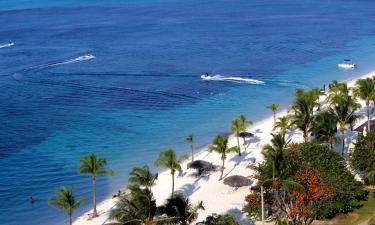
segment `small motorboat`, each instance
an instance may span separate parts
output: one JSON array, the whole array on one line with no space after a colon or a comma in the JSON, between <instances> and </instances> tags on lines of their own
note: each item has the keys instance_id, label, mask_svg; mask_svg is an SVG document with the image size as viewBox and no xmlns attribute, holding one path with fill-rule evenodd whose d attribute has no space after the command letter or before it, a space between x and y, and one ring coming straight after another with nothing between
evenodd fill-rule
<instances>
[{"instance_id":1,"label":"small motorboat","mask_svg":"<svg viewBox=\"0 0 375 225\"><path fill-rule=\"evenodd\" d=\"M14 44L14 42L10 41L8 43L1 45L0 44L0 48L8 48L13 46Z\"/></svg>"},{"instance_id":2,"label":"small motorboat","mask_svg":"<svg viewBox=\"0 0 375 225\"><path fill-rule=\"evenodd\" d=\"M211 76L204 74L206 75L201 75L201 78L204 80L210 80L213 78Z\"/></svg>"},{"instance_id":3,"label":"small motorboat","mask_svg":"<svg viewBox=\"0 0 375 225\"><path fill-rule=\"evenodd\" d=\"M338 64L339 69L340 68L347 69L353 69L357 67L357 65L353 63L350 59L344 59L344 61L342 63Z\"/></svg>"},{"instance_id":4,"label":"small motorboat","mask_svg":"<svg viewBox=\"0 0 375 225\"><path fill-rule=\"evenodd\" d=\"M81 57L85 60L89 60L95 58L95 56L89 53L87 54L86 54L83 56Z\"/></svg>"},{"instance_id":5,"label":"small motorboat","mask_svg":"<svg viewBox=\"0 0 375 225\"><path fill-rule=\"evenodd\" d=\"M78 57L75 59L73 60L81 61L85 61L90 60L95 58L95 56L89 53L86 54L82 56Z\"/></svg>"},{"instance_id":6,"label":"small motorboat","mask_svg":"<svg viewBox=\"0 0 375 225\"><path fill-rule=\"evenodd\" d=\"M212 79L212 75L211 77L208 73L206 73L202 75L201 74L201 78L204 80L211 80Z\"/></svg>"}]
</instances>

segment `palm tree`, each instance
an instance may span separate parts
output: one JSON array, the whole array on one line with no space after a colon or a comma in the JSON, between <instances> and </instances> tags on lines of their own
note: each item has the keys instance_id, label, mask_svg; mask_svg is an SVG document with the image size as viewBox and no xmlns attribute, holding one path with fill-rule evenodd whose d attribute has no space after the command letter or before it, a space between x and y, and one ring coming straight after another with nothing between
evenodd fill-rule
<instances>
[{"instance_id":1,"label":"palm tree","mask_svg":"<svg viewBox=\"0 0 375 225\"><path fill-rule=\"evenodd\" d=\"M55 197L48 200L48 204L55 207L59 209L61 209L67 212L69 220L69 225L72 225L72 215L74 210L77 209L84 200L83 198L82 198L78 200L75 198L74 193L75 192L73 188L68 188L64 186L61 186L55 194Z\"/></svg>"},{"instance_id":2,"label":"palm tree","mask_svg":"<svg viewBox=\"0 0 375 225\"><path fill-rule=\"evenodd\" d=\"M282 207L284 212L288 213L289 208L283 197L279 194L292 189L299 191L303 191L304 187L300 184L290 179L289 178L285 179L285 175L283 174L284 168L283 164L284 158L284 151L289 144L290 140L286 141L282 134L278 133L279 134L271 134L273 138L271 140L271 144L264 145L262 152L267 163L271 162L272 166L272 177L261 181L262 185L267 185L272 184L272 190L274 197L278 203L280 207ZM279 190L283 189L284 191Z\"/></svg>"},{"instance_id":3,"label":"palm tree","mask_svg":"<svg viewBox=\"0 0 375 225\"><path fill-rule=\"evenodd\" d=\"M375 84L374 80L370 78L365 78L367 79L360 79L356 81L355 86L353 90L353 93L355 97L358 97L365 102L367 109L368 126L368 130L369 132L371 128L370 123L370 100L372 100L375 96Z\"/></svg>"},{"instance_id":4,"label":"palm tree","mask_svg":"<svg viewBox=\"0 0 375 225\"><path fill-rule=\"evenodd\" d=\"M244 115L240 115L238 119L242 128L242 132L245 132L247 128L248 125L252 125L253 124L251 120L247 120L246 116ZM244 134L243 139L243 144L246 150L246 145L245 147L246 142L245 138L246 138Z\"/></svg>"},{"instance_id":5,"label":"palm tree","mask_svg":"<svg viewBox=\"0 0 375 225\"><path fill-rule=\"evenodd\" d=\"M161 152L160 151L159 157L155 162L155 164L156 166L164 168L170 170L170 171L172 178L172 195L171 193L172 197L174 193L174 176L176 171L181 171L181 162L182 160L188 158L185 156L181 156L183 157L178 158L173 149L169 148Z\"/></svg>"},{"instance_id":6,"label":"palm tree","mask_svg":"<svg viewBox=\"0 0 375 225\"><path fill-rule=\"evenodd\" d=\"M302 131L305 142L309 141L308 140L308 132L310 128L313 118L313 108L319 104L316 101L316 95L315 91L305 91L301 89L297 89L295 93L295 97L296 97L293 104L291 108L292 113L291 118L291 125L293 125Z\"/></svg>"},{"instance_id":7,"label":"palm tree","mask_svg":"<svg viewBox=\"0 0 375 225\"><path fill-rule=\"evenodd\" d=\"M151 188L154 184L158 177L158 173L154 174L152 173L147 165L144 165L142 168L138 167L134 167L130 173L129 174L128 184L131 186L145 187L146 188L150 190L151 190Z\"/></svg>"},{"instance_id":8,"label":"palm tree","mask_svg":"<svg viewBox=\"0 0 375 225\"><path fill-rule=\"evenodd\" d=\"M278 111L279 107L279 105L274 103L273 103L270 105L266 107L271 110L273 114L274 120L274 126L276 123L276 112Z\"/></svg>"},{"instance_id":9,"label":"palm tree","mask_svg":"<svg viewBox=\"0 0 375 225\"><path fill-rule=\"evenodd\" d=\"M338 122L337 118L332 110L325 110L316 115L312 124L311 131L314 136L318 141L323 142L327 142L332 150L333 147L333 142L338 142L339 140L336 135L337 131L337 126Z\"/></svg>"},{"instance_id":10,"label":"palm tree","mask_svg":"<svg viewBox=\"0 0 375 225\"><path fill-rule=\"evenodd\" d=\"M282 134L278 133L279 134L271 134L273 138L271 140L271 144L268 144L263 147L263 151L262 152L265 157L266 158L272 160L272 179L275 180L281 170L281 166L280 162L282 161L283 157L283 153L285 149L290 141L290 140L286 141Z\"/></svg>"},{"instance_id":11,"label":"palm tree","mask_svg":"<svg viewBox=\"0 0 375 225\"><path fill-rule=\"evenodd\" d=\"M239 140L240 132L243 131L243 127L240 122L239 119L234 119L233 121L232 119L231 130L231 131L235 133L237 139L238 149L238 153L240 157L241 155L241 153Z\"/></svg>"},{"instance_id":12,"label":"palm tree","mask_svg":"<svg viewBox=\"0 0 375 225\"><path fill-rule=\"evenodd\" d=\"M228 137L226 136L217 135L212 142L208 149L211 152L215 152L221 155L222 165L221 170L221 174L219 179L220 181L223 177L223 174L225 166L226 155L229 153L238 151L238 147L234 147L228 148Z\"/></svg>"},{"instance_id":13,"label":"palm tree","mask_svg":"<svg viewBox=\"0 0 375 225\"><path fill-rule=\"evenodd\" d=\"M92 180L93 196L93 212L92 217L96 217L98 216L96 206L96 180L98 175L107 175L114 176L114 172L112 170L103 168L107 163L106 159L104 158L98 158L94 153L89 155L85 156L80 159L80 165L79 172L80 174L85 173L91 175Z\"/></svg>"},{"instance_id":14,"label":"palm tree","mask_svg":"<svg viewBox=\"0 0 375 225\"><path fill-rule=\"evenodd\" d=\"M354 99L349 94L349 90L346 83L337 83L331 90L330 94L328 97L328 102L329 102L338 122L341 134L342 150L342 155L344 155L345 149L345 140L347 128L347 125L353 124L355 120L356 120L360 117L354 113L360 106L360 104L356 103Z\"/></svg>"},{"instance_id":15,"label":"palm tree","mask_svg":"<svg viewBox=\"0 0 375 225\"><path fill-rule=\"evenodd\" d=\"M198 204L196 205L191 204L189 198L184 196L180 193L176 193L175 195L168 198L166 202L163 206L159 207L159 209L162 215L164 214L168 216L170 218L176 218L176 220L172 221L175 223L173 224L187 225L192 223L197 217L197 211L200 210L204 210L203 203L202 201L198 202Z\"/></svg>"},{"instance_id":16,"label":"palm tree","mask_svg":"<svg viewBox=\"0 0 375 225\"><path fill-rule=\"evenodd\" d=\"M142 189L138 187L132 186L129 193L122 195L116 203L116 207L112 210L111 210L109 218L117 222L113 224L124 225L122 224L141 225L155 225L159 221L155 217L157 209L156 202L154 198L153 193L148 189Z\"/></svg>"},{"instance_id":17,"label":"palm tree","mask_svg":"<svg viewBox=\"0 0 375 225\"><path fill-rule=\"evenodd\" d=\"M288 128L289 129L290 126L289 123L288 119L285 115L284 117L278 118L278 120L275 124L274 128L272 129L274 130L278 128L280 129L281 136L282 135L285 139L285 135Z\"/></svg>"},{"instance_id":18,"label":"palm tree","mask_svg":"<svg viewBox=\"0 0 375 225\"><path fill-rule=\"evenodd\" d=\"M186 140L188 143L190 147L191 153L191 160L193 163L194 159L194 155L193 140L193 135L190 134L186 139Z\"/></svg>"}]
</instances>

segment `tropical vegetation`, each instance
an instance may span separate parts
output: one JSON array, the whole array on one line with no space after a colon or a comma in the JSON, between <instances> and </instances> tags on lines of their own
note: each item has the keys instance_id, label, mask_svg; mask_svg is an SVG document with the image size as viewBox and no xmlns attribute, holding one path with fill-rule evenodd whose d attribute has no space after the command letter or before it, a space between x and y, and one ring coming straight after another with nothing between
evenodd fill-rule
<instances>
[{"instance_id":1,"label":"tropical vegetation","mask_svg":"<svg viewBox=\"0 0 375 225\"><path fill-rule=\"evenodd\" d=\"M375 185L375 132L370 132L365 135L359 135L356 142L354 147L349 155L350 166L358 172L359 172L363 180L367 184Z\"/></svg>"},{"instance_id":2,"label":"tropical vegetation","mask_svg":"<svg viewBox=\"0 0 375 225\"><path fill-rule=\"evenodd\" d=\"M186 155L179 157L176 154L173 149L169 148L161 152L160 151L159 158L155 161L155 165L169 170L172 178L172 191L171 193L172 197L174 193L175 173L177 171L181 171L181 164L182 160L186 159L187 157Z\"/></svg>"},{"instance_id":3,"label":"tropical vegetation","mask_svg":"<svg viewBox=\"0 0 375 225\"><path fill-rule=\"evenodd\" d=\"M55 197L48 200L48 204L59 209L63 210L67 213L68 217L68 225L72 225L72 218L73 212L74 210L79 208L81 204L84 200L84 198L76 199L75 195L74 194L75 190L72 188L70 188L63 186L59 188L55 194Z\"/></svg>"},{"instance_id":4,"label":"tropical vegetation","mask_svg":"<svg viewBox=\"0 0 375 225\"><path fill-rule=\"evenodd\" d=\"M279 107L279 105L275 103L273 103L270 105L266 107L271 110L273 114L274 122L274 126L276 123L276 112L278 111Z\"/></svg>"},{"instance_id":5,"label":"tropical vegetation","mask_svg":"<svg viewBox=\"0 0 375 225\"><path fill-rule=\"evenodd\" d=\"M233 147L229 148L228 145L228 137L226 136L217 135L212 142L208 149L211 152L215 152L221 155L222 165L220 169L221 173L219 180L223 179L223 175L225 167L225 161L228 153L236 152L238 151L238 147Z\"/></svg>"},{"instance_id":6,"label":"tropical vegetation","mask_svg":"<svg viewBox=\"0 0 375 225\"><path fill-rule=\"evenodd\" d=\"M375 84L374 79L368 78L364 78L366 79L358 79L355 84L353 91L354 96L359 98L364 101L367 109L367 122L369 132L371 130L370 121L370 101L374 99L375 97Z\"/></svg>"}]
</instances>

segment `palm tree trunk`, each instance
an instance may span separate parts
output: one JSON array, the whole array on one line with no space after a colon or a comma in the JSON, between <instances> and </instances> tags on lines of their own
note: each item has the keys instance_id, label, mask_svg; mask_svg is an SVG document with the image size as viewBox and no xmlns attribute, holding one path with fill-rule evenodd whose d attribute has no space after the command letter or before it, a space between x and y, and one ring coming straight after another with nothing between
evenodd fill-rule
<instances>
[{"instance_id":1,"label":"palm tree trunk","mask_svg":"<svg viewBox=\"0 0 375 225\"><path fill-rule=\"evenodd\" d=\"M276 112L273 112L274 122L274 127L276 123Z\"/></svg>"},{"instance_id":2,"label":"palm tree trunk","mask_svg":"<svg viewBox=\"0 0 375 225\"><path fill-rule=\"evenodd\" d=\"M333 141L331 136L329 139L330 150L331 149L332 151L333 147Z\"/></svg>"},{"instance_id":3,"label":"palm tree trunk","mask_svg":"<svg viewBox=\"0 0 375 225\"><path fill-rule=\"evenodd\" d=\"M237 136L238 149L238 153L240 157L241 155L241 153L239 139L239 133L237 132L236 136Z\"/></svg>"},{"instance_id":4,"label":"palm tree trunk","mask_svg":"<svg viewBox=\"0 0 375 225\"><path fill-rule=\"evenodd\" d=\"M193 146L191 143L190 145L192 158L192 163L194 160L194 151Z\"/></svg>"},{"instance_id":5,"label":"palm tree trunk","mask_svg":"<svg viewBox=\"0 0 375 225\"><path fill-rule=\"evenodd\" d=\"M303 131L303 134L304 140L307 144L308 140L308 136L307 129Z\"/></svg>"},{"instance_id":6,"label":"palm tree trunk","mask_svg":"<svg viewBox=\"0 0 375 225\"><path fill-rule=\"evenodd\" d=\"M369 104L370 103L366 102L367 110L368 124L368 130L369 132L371 128L370 123L370 109Z\"/></svg>"},{"instance_id":7,"label":"palm tree trunk","mask_svg":"<svg viewBox=\"0 0 375 225\"><path fill-rule=\"evenodd\" d=\"M221 174L219 180L222 180L223 177L224 167L225 160L226 159L222 158L222 163Z\"/></svg>"},{"instance_id":8,"label":"palm tree trunk","mask_svg":"<svg viewBox=\"0 0 375 225\"><path fill-rule=\"evenodd\" d=\"M97 217L96 201L96 178L95 174L92 178L93 192L93 213L92 217Z\"/></svg>"},{"instance_id":9,"label":"palm tree trunk","mask_svg":"<svg viewBox=\"0 0 375 225\"><path fill-rule=\"evenodd\" d=\"M341 129L341 133L342 145L342 156L344 156L345 148L345 133L344 129Z\"/></svg>"},{"instance_id":10,"label":"palm tree trunk","mask_svg":"<svg viewBox=\"0 0 375 225\"><path fill-rule=\"evenodd\" d=\"M68 213L69 221L69 225L72 225L72 214L70 213Z\"/></svg>"},{"instance_id":11,"label":"palm tree trunk","mask_svg":"<svg viewBox=\"0 0 375 225\"><path fill-rule=\"evenodd\" d=\"M173 198L174 192L174 172L172 169L171 173L172 177L172 194L171 194Z\"/></svg>"}]
</instances>

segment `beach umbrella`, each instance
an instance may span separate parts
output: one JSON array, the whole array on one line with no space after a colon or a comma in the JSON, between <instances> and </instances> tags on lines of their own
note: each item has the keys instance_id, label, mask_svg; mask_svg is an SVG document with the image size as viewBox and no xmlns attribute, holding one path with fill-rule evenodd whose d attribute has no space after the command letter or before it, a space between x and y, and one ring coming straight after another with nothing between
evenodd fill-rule
<instances>
[{"instance_id":1,"label":"beach umbrella","mask_svg":"<svg viewBox=\"0 0 375 225\"><path fill-rule=\"evenodd\" d=\"M239 137L245 138L249 138L254 136L254 134L249 132L240 132L239 135Z\"/></svg>"},{"instance_id":2,"label":"beach umbrella","mask_svg":"<svg viewBox=\"0 0 375 225\"><path fill-rule=\"evenodd\" d=\"M236 187L236 188L244 186L248 186L252 184L252 181L249 179L243 176L237 175L233 175L224 179L224 184L225 184L232 187Z\"/></svg>"},{"instance_id":3,"label":"beach umbrella","mask_svg":"<svg viewBox=\"0 0 375 225\"><path fill-rule=\"evenodd\" d=\"M201 170L207 170L211 168L212 166L213 165L209 162L202 160L195 160L195 161L188 163L187 166L188 170L190 168Z\"/></svg>"}]
</instances>

